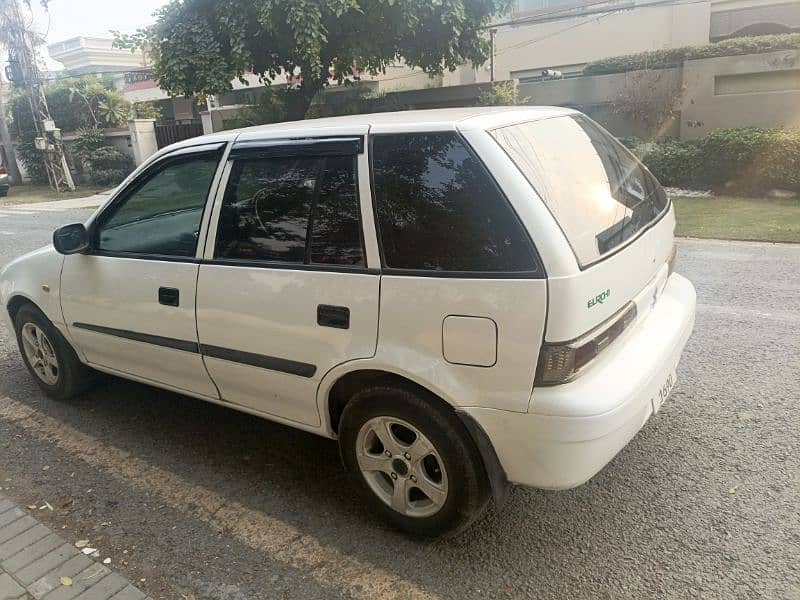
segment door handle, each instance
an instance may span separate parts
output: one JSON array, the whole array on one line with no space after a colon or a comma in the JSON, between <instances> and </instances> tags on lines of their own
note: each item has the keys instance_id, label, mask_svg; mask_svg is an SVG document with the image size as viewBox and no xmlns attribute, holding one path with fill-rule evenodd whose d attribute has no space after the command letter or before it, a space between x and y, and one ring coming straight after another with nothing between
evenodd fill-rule
<instances>
[{"instance_id":1,"label":"door handle","mask_svg":"<svg viewBox=\"0 0 800 600\"><path fill-rule=\"evenodd\" d=\"M342 329L349 329L350 321L350 311L348 307L327 305L318 305L317 310L317 325Z\"/></svg>"},{"instance_id":2,"label":"door handle","mask_svg":"<svg viewBox=\"0 0 800 600\"><path fill-rule=\"evenodd\" d=\"M167 306L172 306L176 307L179 306L179 302L180 294L179 289L176 288L160 287L158 291L158 298L159 304Z\"/></svg>"}]
</instances>

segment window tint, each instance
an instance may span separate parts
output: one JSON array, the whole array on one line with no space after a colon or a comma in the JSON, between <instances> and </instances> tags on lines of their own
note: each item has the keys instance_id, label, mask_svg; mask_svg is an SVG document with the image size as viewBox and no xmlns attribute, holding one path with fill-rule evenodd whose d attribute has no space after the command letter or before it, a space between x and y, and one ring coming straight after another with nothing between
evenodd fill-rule
<instances>
[{"instance_id":1,"label":"window tint","mask_svg":"<svg viewBox=\"0 0 800 600\"><path fill-rule=\"evenodd\" d=\"M98 249L105 252L147 254L181 257L195 257L203 212L219 158L218 152L168 160L156 166L152 174L148 173L145 180L135 185L123 200L100 218L96 239Z\"/></svg>"},{"instance_id":2,"label":"window tint","mask_svg":"<svg viewBox=\"0 0 800 600\"><path fill-rule=\"evenodd\" d=\"M375 135L372 140L372 160L376 210L386 266L401 269L488 272L517 272L538 270L531 244L515 215L483 166L458 135L453 132Z\"/></svg>"},{"instance_id":3,"label":"window tint","mask_svg":"<svg viewBox=\"0 0 800 600\"><path fill-rule=\"evenodd\" d=\"M326 157L282 157L238 160L233 166L223 204L215 254L216 258L294 263L364 266L355 171L355 156Z\"/></svg>"},{"instance_id":4,"label":"window tint","mask_svg":"<svg viewBox=\"0 0 800 600\"><path fill-rule=\"evenodd\" d=\"M580 116L569 116L525 123L496 129L491 134L508 154L546 204L562 228L580 263L585 266L597 260L635 235L660 215L668 204L667 196L655 179L628 150L590 119Z\"/></svg>"}]
</instances>

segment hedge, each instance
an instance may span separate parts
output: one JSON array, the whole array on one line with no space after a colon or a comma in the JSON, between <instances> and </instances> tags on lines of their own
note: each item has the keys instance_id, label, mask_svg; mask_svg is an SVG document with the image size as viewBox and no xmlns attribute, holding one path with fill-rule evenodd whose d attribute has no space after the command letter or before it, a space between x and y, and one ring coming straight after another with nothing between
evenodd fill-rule
<instances>
[{"instance_id":1,"label":"hedge","mask_svg":"<svg viewBox=\"0 0 800 600\"><path fill-rule=\"evenodd\" d=\"M777 188L800 192L800 128L783 130L778 129L743 128L739 129L717 129L699 140L685 141L668 141L663 143L635 145L634 150L663 185L677 187L724 190L730 193L749 194L762 194L771 189Z\"/></svg>"},{"instance_id":2,"label":"hedge","mask_svg":"<svg viewBox=\"0 0 800 600\"><path fill-rule=\"evenodd\" d=\"M632 70L669 68L681 66L685 60L763 53L781 50L800 49L800 33L791 33L735 38L700 46L691 46L649 51L607 58L588 63L583 70L583 75L595 75L627 72Z\"/></svg>"}]
</instances>

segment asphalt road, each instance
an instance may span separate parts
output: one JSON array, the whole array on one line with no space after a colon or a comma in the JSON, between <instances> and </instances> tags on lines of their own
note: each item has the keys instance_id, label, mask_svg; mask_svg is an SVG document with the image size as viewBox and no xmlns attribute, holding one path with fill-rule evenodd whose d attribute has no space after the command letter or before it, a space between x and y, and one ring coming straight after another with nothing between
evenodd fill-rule
<instances>
[{"instance_id":1,"label":"asphalt road","mask_svg":"<svg viewBox=\"0 0 800 600\"><path fill-rule=\"evenodd\" d=\"M38 510L36 515L68 539L86 539L113 559L113 566L156 599L222 599L375 597L486 598L800 598L800 246L681 240L678 269L696 284L699 302L696 329L679 368L677 387L660 412L609 466L586 485L566 493L515 489L505 507L456 540L422 544L390 531L366 512L344 479L335 443L220 407L112 378L79 400L62 405L44 398L24 369L8 331L0 330L0 488L22 506L49 502L55 510ZM0 210L0 263L47 242L55 225L87 216L86 212L9 215Z\"/></svg>"}]
</instances>

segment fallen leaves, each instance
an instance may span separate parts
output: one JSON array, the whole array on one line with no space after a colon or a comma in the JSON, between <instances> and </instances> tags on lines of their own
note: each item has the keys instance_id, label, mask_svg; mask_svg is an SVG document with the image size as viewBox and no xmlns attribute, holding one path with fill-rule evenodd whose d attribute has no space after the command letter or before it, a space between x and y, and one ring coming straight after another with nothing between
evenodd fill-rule
<instances>
[{"instance_id":1,"label":"fallen leaves","mask_svg":"<svg viewBox=\"0 0 800 600\"><path fill-rule=\"evenodd\" d=\"M68 587L73 585L73 581L71 577L64 576L60 578L60 582L62 586L68 586Z\"/></svg>"}]
</instances>

